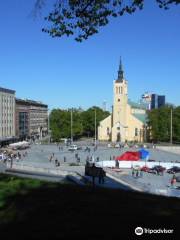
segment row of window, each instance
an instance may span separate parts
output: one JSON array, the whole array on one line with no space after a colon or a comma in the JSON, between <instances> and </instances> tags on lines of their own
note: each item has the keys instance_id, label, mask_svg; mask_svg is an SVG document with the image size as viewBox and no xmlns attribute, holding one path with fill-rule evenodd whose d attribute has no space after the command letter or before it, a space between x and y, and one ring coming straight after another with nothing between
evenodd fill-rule
<instances>
[{"instance_id":1,"label":"row of window","mask_svg":"<svg viewBox=\"0 0 180 240\"><path fill-rule=\"evenodd\" d=\"M116 87L116 94L123 94L123 87Z\"/></svg>"},{"instance_id":2,"label":"row of window","mask_svg":"<svg viewBox=\"0 0 180 240\"><path fill-rule=\"evenodd\" d=\"M140 129L136 128L135 129L134 135L136 136L141 135L142 129L138 130ZM107 134L108 136L110 133L110 129L108 126L106 130ZM117 127L117 130L120 131L120 127Z\"/></svg>"}]
</instances>

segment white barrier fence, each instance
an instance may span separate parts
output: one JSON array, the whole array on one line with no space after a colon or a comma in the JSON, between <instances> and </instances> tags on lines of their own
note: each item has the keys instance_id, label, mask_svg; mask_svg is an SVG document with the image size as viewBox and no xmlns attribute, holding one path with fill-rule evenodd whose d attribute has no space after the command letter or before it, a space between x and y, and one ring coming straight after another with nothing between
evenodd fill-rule
<instances>
[{"instance_id":1,"label":"white barrier fence","mask_svg":"<svg viewBox=\"0 0 180 240\"><path fill-rule=\"evenodd\" d=\"M119 165L119 168L131 168L137 166L141 167L146 166L150 168L154 167L155 165L159 165L166 168L167 169L168 169L174 166L180 167L180 163L172 162L174 163L170 162L163 162L155 161L157 162L139 161L118 161ZM116 166L116 161L114 160L107 161L109 160L105 161L96 162L95 165L98 167L111 167L111 168Z\"/></svg>"}]
</instances>

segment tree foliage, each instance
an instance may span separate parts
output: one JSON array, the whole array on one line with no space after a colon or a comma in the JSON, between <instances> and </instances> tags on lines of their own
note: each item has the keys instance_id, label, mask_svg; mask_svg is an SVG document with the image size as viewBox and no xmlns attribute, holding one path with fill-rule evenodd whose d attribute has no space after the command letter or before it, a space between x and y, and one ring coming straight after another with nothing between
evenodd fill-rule
<instances>
[{"instance_id":1,"label":"tree foliage","mask_svg":"<svg viewBox=\"0 0 180 240\"><path fill-rule=\"evenodd\" d=\"M180 107L174 107L166 105L167 106L162 107L158 109L154 109L148 112L148 121L149 127L151 130L151 139L154 141L159 141L168 142L170 141L171 127L171 108L172 110L172 131L173 141L176 142L180 142Z\"/></svg>"},{"instance_id":2,"label":"tree foliage","mask_svg":"<svg viewBox=\"0 0 180 240\"><path fill-rule=\"evenodd\" d=\"M111 18L119 17L125 14L131 14L138 10L144 9L143 8L145 0L58 0L54 0L55 4L47 17L45 17L49 24L50 25L42 29L43 31L48 33L50 36L55 37L69 36L73 35L75 36L75 40L80 42L86 39L90 36L98 33L100 27L102 27L108 24ZM179 4L180 0L154 0L160 8L167 9L173 4ZM42 9L44 5L47 0L36 0L35 9Z\"/></svg>"},{"instance_id":3,"label":"tree foliage","mask_svg":"<svg viewBox=\"0 0 180 240\"><path fill-rule=\"evenodd\" d=\"M77 139L81 137L93 137L95 133L95 110L96 112L96 126L98 126L99 122L105 118L110 114L109 112L105 111L98 107L92 107L85 111L83 111L79 109L73 109L72 120L73 118L72 124L73 122L72 130L74 139ZM65 110L58 109L54 109L51 111L50 118L50 128L52 132L52 137L55 141L59 141L62 138L70 138L71 136L71 109Z\"/></svg>"}]
</instances>

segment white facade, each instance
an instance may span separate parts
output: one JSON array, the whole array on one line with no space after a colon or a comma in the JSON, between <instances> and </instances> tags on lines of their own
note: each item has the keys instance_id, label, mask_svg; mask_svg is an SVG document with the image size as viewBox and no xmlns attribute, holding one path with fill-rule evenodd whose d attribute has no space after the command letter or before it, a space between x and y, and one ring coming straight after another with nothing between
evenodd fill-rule
<instances>
[{"instance_id":1,"label":"white facade","mask_svg":"<svg viewBox=\"0 0 180 240\"><path fill-rule=\"evenodd\" d=\"M1 88L0 89L0 138L12 137L15 136L15 91L7 89Z\"/></svg>"}]
</instances>

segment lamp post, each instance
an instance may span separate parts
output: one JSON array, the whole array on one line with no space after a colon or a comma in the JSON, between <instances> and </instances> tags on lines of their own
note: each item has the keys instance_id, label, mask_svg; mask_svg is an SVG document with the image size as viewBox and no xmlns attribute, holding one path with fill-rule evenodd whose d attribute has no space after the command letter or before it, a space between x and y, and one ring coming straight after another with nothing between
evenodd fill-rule
<instances>
[{"instance_id":1,"label":"lamp post","mask_svg":"<svg viewBox=\"0 0 180 240\"><path fill-rule=\"evenodd\" d=\"M48 112L47 125L47 130L49 136L49 113L50 115L49 110L48 108Z\"/></svg>"},{"instance_id":2,"label":"lamp post","mask_svg":"<svg viewBox=\"0 0 180 240\"><path fill-rule=\"evenodd\" d=\"M46 110L48 111L47 114L48 114L47 119L47 133L49 141L49 144L51 139L50 132L50 109Z\"/></svg>"},{"instance_id":3,"label":"lamp post","mask_svg":"<svg viewBox=\"0 0 180 240\"><path fill-rule=\"evenodd\" d=\"M145 122L145 128L144 137L144 141L147 142L147 124Z\"/></svg>"},{"instance_id":4,"label":"lamp post","mask_svg":"<svg viewBox=\"0 0 180 240\"><path fill-rule=\"evenodd\" d=\"M96 130L96 108L95 111L95 148L96 146L96 133L97 135Z\"/></svg>"},{"instance_id":5,"label":"lamp post","mask_svg":"<svg viewBox=\"0 0 180 240\"><path fill-rule=\"evenodd\" d=\"M171 115L170 120L170 143L172 146L172 107L171 110L170 117Z\"/></svg>"},{"instance_id":6,"label":"lamp post","mask_svg":"<svg viewBox=\"0 0 180 240\"><path fill-rule=\"evenodd\" d=\"M71 145L73 142L73 107L71 110Z\"/></svg>"}]
</instances>

